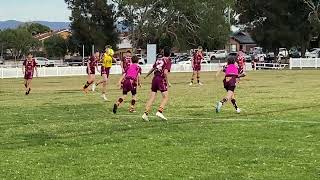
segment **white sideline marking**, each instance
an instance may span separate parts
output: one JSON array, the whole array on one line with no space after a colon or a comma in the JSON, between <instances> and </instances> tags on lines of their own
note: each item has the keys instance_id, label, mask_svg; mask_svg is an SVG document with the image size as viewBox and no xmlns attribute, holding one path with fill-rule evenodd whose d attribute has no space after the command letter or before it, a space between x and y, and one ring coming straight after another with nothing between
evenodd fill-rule
<instances>
[{"instance_id":1,"label":"white sideline marking","mask_svg":"<svg viewBox=\"0 0 320 180\"><path fill-rule=\"evenodd\" d=\"M259 120L239 118L240 119L230 118L221 118L215 119L214 117L210 118L201 117L197 118L191 117L186 117L172 116L174 117L168 116L169 121L170 123L170 119L183 120L212 120L216 122L223 121L235 121L252 122L264 122L281 123L294 123L311 124L320 124L320 121L299 121L281 120L274 119L270 120ZM137 115L117 115L115 116L122 117L128 117L141 118L142 120L141 116ZM150 116L148 117L155 118L159 118L155 116Z\"/></svg>"}]
</instances>

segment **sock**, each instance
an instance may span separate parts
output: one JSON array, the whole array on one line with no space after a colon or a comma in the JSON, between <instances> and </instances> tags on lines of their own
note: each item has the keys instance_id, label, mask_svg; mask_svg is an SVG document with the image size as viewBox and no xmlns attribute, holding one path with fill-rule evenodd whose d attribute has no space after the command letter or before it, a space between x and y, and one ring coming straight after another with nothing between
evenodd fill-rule
<instances>
[{"instance_id":1,"label":"sock","mask_svg":"<svg viewBox=\"0 0 320 180\"><path fill-rule=\"evenodd\" d=\"M164 108L160 106L158 110L158 112L163 113L164 109Z\"/></svg>"},{"instance_id":2,"label":"sock","mask_svg":"<svg viewBox=\"0 0 320 180\"><path fill-rule=\"evenodd\" d=\"M231 101L232 103L236 110L237 108L238 110L238 107L235 99L232 99Z\"/></svg>"},{"instance_id":3,"label":"sock","mask_svg":"<svg viewBox=\"0 0 320 180\"><path fill-rule=\"evenodd\" d=\"M191 82L192 84L194 80L194 79L192 77Z\"/></svg>"},{"instance_id":4,"label":"sock","mask_svg":"<svg viewBox=\"0 0 320 180\"><path fill-rule=\"evenodd\" d=\"M117 103L117 106L119 106L124 100L121 98L120 97Z\"/></svg>"},{"instance_id":5,"label":"sock","mask_svg":"<svg viewBox=\"0 0 320 180\"><path fill-rule=\"evenodd\" d=\"M27 88L27 83L24 84L25 88Z\"/></svg>"},{"instance_id":6,"label":"sock","mask_svg":"<svg viewBox=\"0 0 320 180\"><path fill-rule=\"evenodd\" d=\"M147 109L144 113L148 116L149 112Z\"/></svg>"},{"instance_id":7,"label":"sock","mask_svg":"<svg viewBox=\"0 0 320 180\"><path fill-rule=\"evenodd\" d=\"M219 102L223 103L221 104L225 104L225 103L229 101L227 100L229 99L225 98Z\"/></svg>"},{"instance_id":8,"label":"sock","mask_svg":"<svg viewBox=\"0 0 320 180\"><path fill-rule=\"evenodd\" d=\"M197 81L199 85L200 82L200 77L197 77Z\"/></svg>"},{"instance_id":9,"label":"sock","mask_svg":"<svg viewBox=\"0 0 320 180\"><path fill-rule=\"evenodd\" d=\"M85 85L84 84L84 89L87 89L90 85L89 81L88 83L87 81Z\"/></svg>"},{"instance_id":10,"label":"sock","mask_svg":"<svg viewBox=\"0 0 320 180\"><path fill-rule=\"evenodd\" d=\"M132 99L131 104L133 106L135 106L136 102L136 100Z\"/></svg>"}]
</instances>

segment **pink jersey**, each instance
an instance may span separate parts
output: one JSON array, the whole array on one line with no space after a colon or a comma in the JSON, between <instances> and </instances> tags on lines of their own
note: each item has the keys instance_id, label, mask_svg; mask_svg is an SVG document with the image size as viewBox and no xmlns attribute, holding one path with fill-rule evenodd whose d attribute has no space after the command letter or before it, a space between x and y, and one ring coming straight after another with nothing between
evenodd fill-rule
<instances>
[{"instance_id":1,"label":"pink jersey","mask_svg":"<svg viewBox=\"0 0 320 180\"><path fill-rule=\"evenodd\" d=\"M171 58L169 57L161 57L159 58L158 58L153 66L153 67L155 70L154 72L155 76L160 76L164 78L164 74L165 70L169 70L167 71L170 72L171 66Z\"/></svg>"},{"instance_id":2,"label":"pink jersey","mask_svg":"<svg viewBox=\"0 0 320 180\"><path fill-rule=\"evenodd\" d=\"M138 75L141 74L141 70L142 71L140 66L137 64L131 64L126 70L126 75L125 77L129 79L137 80Z\"/></svg>"},{"instance_id":3,"label":"pink jersey","mask_svg":"<svg viewBox=\"0 0 320 180\"><path fill-rule=\"evenodd\" d=\"M237 76L239 75L238 71L238 67L234 64L231 64L227 66L225 70L225 75L226 77Z\"/></svg>"}]
</instances>

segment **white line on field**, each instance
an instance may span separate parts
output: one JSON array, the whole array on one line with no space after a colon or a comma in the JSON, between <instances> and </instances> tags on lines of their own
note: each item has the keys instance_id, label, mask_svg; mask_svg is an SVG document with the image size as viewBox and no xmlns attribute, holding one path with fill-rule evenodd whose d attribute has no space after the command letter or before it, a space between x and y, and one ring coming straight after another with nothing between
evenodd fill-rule
<instances>
[{"instance_id":1,"label":"white line on field","mask_svg":"<svg viewBox=\"0 0 320 180\"><path fill-rule=\"evenodd\" d=\"M310 124L320 124L320 121L299 121L281 120L274 119L270 120L260 120L240 118L239 119L233 118L219 118L215 119L214 117L210 118L200 117L186 117L172 116L174 117L168 116L169 121L170 123L170 119L181 120L212 120L216 122L223 121L227 122L228 121L235 121L252 122L264 122L281 123L293 123ZM141 116L135 115L116 115L119 117L128 117L141 118ZM155 116L148 116L152 118L158 118Z\"/></svg>"}]
</instances>

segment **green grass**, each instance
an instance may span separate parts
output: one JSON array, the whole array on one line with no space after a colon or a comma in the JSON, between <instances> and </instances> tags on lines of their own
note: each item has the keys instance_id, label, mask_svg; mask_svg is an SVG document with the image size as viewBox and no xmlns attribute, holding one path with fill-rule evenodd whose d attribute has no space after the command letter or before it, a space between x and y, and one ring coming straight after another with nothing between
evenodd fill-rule
<instances>
[{"instance_id":1,"label":"green grass","mask_svg":"<svg viewBox=\"0 0 320 180\"><path fill-rule=\"evenodd\" d=\"M201 75L205 86L188 88L189 74L171 74L170 102L164 113L169 119L167 124L152 116L149 124L140 120L149 92L151 79L147 79L138 93L138 113L132 115L128 113L128 103L120 109L118 115L111 114L112 106L121 93L115 84L120 76L111 76L109 95L110 102L102 102L98 93L82 94L79 89L87 77L72 77L42 78L34 79L33 90L30 96L24 96L22 79L10 79L0 80L0 179L273 179L320 179L320 71L262 71L258 72L250 72L248 76L242 80L239 87L236 91L238 103L243 110L241 114L236 114L230 104L225 107L221 114L216 114L214 108L215 102L223 97L225 93L220 78L216 78L214 73L205 73ZM159 99L152 110L154 115L159 104Z\"/></svg>"}]
</instances>

